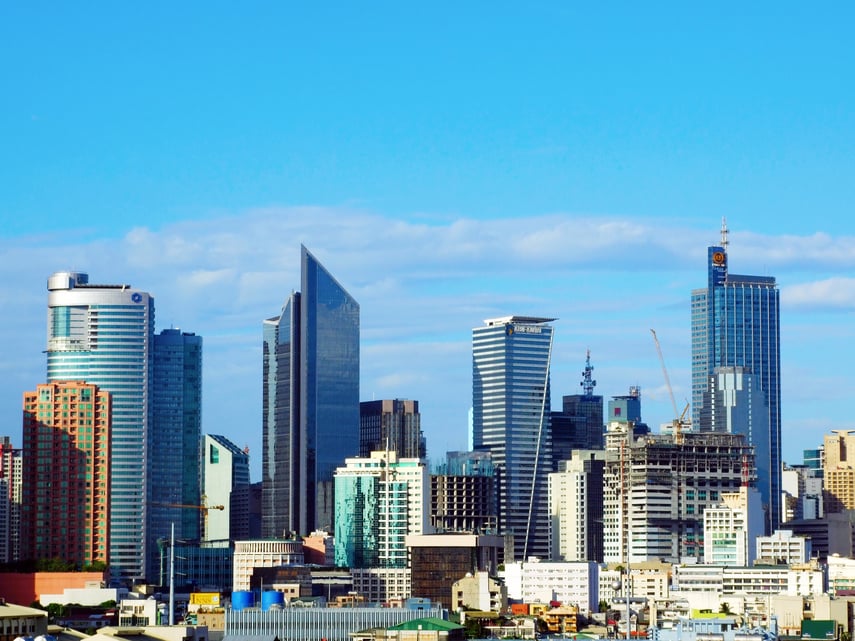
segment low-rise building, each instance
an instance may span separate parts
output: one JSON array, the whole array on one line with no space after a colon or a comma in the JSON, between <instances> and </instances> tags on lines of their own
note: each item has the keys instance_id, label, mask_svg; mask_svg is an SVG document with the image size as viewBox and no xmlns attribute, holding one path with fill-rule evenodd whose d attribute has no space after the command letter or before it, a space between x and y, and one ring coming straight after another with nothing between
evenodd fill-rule
<instances>
[{"instance_id":1,"label":"low-rise building","mask_svg":"<svg viewBox=\"0 0 855 641\"><path fill-rule=\"evenodd\" d=\"M301 540L269 539L261 540L236 541L234 551L233 591L243 591L261 587L257 585L250 585L255 568L273 568L290 565L300 565L304 564L303 544Z\"/></svg>"},{"instance_id":2,"label":"low-rise building","mask_svg":"<svg viewBox=\"0 0 855 641\"><path fill-rule=\"evenodd\" d=\"M809 538L794 535L793 530L777 530L770 536L757 536L756 541L756 555L757 563L769 563L785 565L802 564L807 563L811 558L811 542Z\"/></svg>"},{"instance_id":3,"label":"low-rise building","mask_svg":"<svg viewBox=\"0 0 855 641\"><path fill-rule=\"evenodd\" d=\"M374 603L386 603L392 600L409 598L411 594L411 573L409 568L352 568L351 571L353 591L364 597L367 602Z\"/></svg>"},{"instance_id":4,"label":"low-rise building","mask_svg":"<svg viewBox=\"0 0 855 641\"><path fill-rule=\"evenodd\" d=\"M503 612L507 606L507 588L504 584L489 576L487 572L474 572L453 583L451 609L457 611L462 607L470 610Z\"/></svg>"},{"instance_id":5,"label":"low-rise building","mask_svg":"<svg viewBox=\"0 0 855 641\"><path fill-rule=\"evenodd\" d=\"M532 558L526 562L506 563L504 571L500 575L504 577L507 587L509 599L520 600L527 603L556 601L578 607L580 612L586 615L598 611L599 597L599 565L594 562L545 562Z\"/></svg>"},{"instance_id":6,"label":"low-rise building","mask_svg":"<svg viewBox=\"0 0 855 641\"><path fill-rule=\"evenodd\" d=\"M0 641L12 641L19 637L34 637L46 634L48 627L48 613L42 610L9 603L0 598Z\"/></svg>"}]
</instances>

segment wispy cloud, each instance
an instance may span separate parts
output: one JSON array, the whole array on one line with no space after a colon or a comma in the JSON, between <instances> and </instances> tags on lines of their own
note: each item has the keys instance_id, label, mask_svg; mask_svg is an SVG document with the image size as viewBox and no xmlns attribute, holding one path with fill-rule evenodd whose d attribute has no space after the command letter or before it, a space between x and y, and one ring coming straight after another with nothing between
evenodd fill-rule
<instances>
[{"instance_id":1,"label":"wispy cloud","mask_svg":"<svg viewBox=\"0 0 855 641\"><path fill-rule=\"evenodd\" d=\"M855 278L845 277L833 277L817 281L784 287L781 292L782 304L792 308L855 310Z\"/></svg>"}]
</instances>

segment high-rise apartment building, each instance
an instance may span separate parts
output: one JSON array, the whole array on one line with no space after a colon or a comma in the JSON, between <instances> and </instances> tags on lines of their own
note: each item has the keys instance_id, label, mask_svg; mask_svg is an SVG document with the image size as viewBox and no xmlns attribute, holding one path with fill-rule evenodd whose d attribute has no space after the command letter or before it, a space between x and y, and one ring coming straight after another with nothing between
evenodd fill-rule
<instances>
[{"instance_id":1,"label":"high-rise apartment building","mask_svg":"<svg viewBox=\"0 0 855 641\"><path fill-rule=\"evenodd\" d=\"M421 429L418 401L398 399L385 399L360 402L360 438L359 457L369 457L372 451L387 450L396 452L400 458L426 458L426 442Z\"/></svg>"},{"instance_id":2,"label":"high-rise apartment building","mask_svg":"<svg viewBox=\"0 0 855 641\"><path fill-rule=\"evenodd\" d=\"M144 578L146 567L147 502L150 490L148 447L150 441L152 345L154 330L154 300L149 294L126 285L90 285L88 274L76 272L57 272L49 277L48 288L47 381L84 381L110 393L112 405L110 521L110 571L113 578L127 581Z\"/></svg>"},{"instance_id":3,"label":"high-rise apartment building","mask_svg":"<svg viewBox=\"0 0 855 641\"><path fill-rule=\"evenodd\" d=\"M347 459L345 465L337 469L335 476L336 516L335 543L335 564L340 567L359 568L407 568L406 535L429 533L429 479L426 464L418 458L399 459L394 452L376 451L368 458L356 457Z\"/></svg>"},{"instance_id":4,"label":"high-rise apartment building","mask_svg":"<svg viewBox=\"0 0 855 641\"><path fill-rule=\"evenodd\" d=\"M148 449L150 465L151 490L148 509L148 562L147 577L155 577L159 574L158 541L171 538L173 524L175 537L187 540L200 540L203 511L189 506L201 506L199 445L201 436L202 383L202 337L176 329L166 329L153 336L153 362L151 396L152 417Z\"/></svg>"},{"instance_id":5,"label":"high-rise apartment building","mask_svg":"<svg viewBox=\"0 0 855 641\"><path fill-rule=\"evenodd\" d=\"M589 350L586 357L586 366L582 373L582 394L564 395L562 399L563 405L561 412L553 412L551 419L551 434L553 454L553 472L562 469L561 463L570 459L574 450L604 449L604 401L602 396L593 394L596 383L594 379Z\"/></svg>"},{"instance_id":6,"label":"high-rise apartment building","mask_svg":"<svg viewBox=\"0 0 855 641\"><path fill-rule=\"evenodd\" d=\"M359 305L306 248L301 246L301 292L291 293L279 316L265 320L263 326L263 473L262 533L265 538L281 537L287 532L307 534L319 529L332 532L334 528L334 472L348 458L359 452Z\"/></svg>"},{"instance_id":7,"label":"high-rise apartment building","mask_svg":"<svg viewBox=\"0 0 855 641\"><path fill-rule=\"evenodd\" d=\"M552 453L550 427L550 365L553 331L552 318L509 316L486 320L484 326L473 329L473 449L491 452L497 483L498 534L514 536L514 555L516 559L524 559L531 555L545 557L549 555L548 519L547 476L552 470Z\"/></svg>"},{"instance_id":8,"label":"high-rise apartment building","mask_svg":"<svg viewBox=\"0 0 855 641\"><path fill-rule=\"evenodd\" d=\"M626 563L628 553L631 563L658 559L671 563L700 562L704 557L703 516L704 510L718 505L724 493L755 482L754 453L741 434L715 433L683 433L679 435L634 435L628 443L625 431L632 425L613 422L608 427L618 430L622 438L607 438L604 478L604 562Z\"/></svg>"},{"instance_id":9,"label":"high-rise apartment building","mask_svg":"<svg viewBox=\"0 0 855 641\"><path fill-rule=\"evenodd\" d=\"M107 563L109 550L110 498L111 395L94 385L75 381L65 381L38 385L36 391L23 393L23 499L21 520L22 530L22 558L34 560L56 558L83 566L99 561Z\"/></svg>"},{"instance_id":10,"label":"high-rise apartment building","mask_svg":"<svg viewBox=\"0 0 855 641\"><path fill-rule=\"evenodd\" d=\"M832 434L824 436L823 461L823 478L824 500L826 513L835 513L847 510L855 510L855 430L833 430Z\"/></svg>"},{"instance_id":11,"label":"high-rise apartment building","mask_svg":"<svg viewBox=\"0 0 855 641\"><path fill-rule=\"evenodd\" d=\"M246 491L236 491L250 486L249 454L223 436L206 434L203 438L203 459L202 466L203 488L208 506L223 506L224 510L208 510L203 539L209 541L242 538L249 538L249 525L236 522L241 518L248 518L248 511L235 504L238 496L242 499L246 499Z\"/></svg>"},{"instance_id":12,"label":"high-rise apartment building","mask_svg":"<svg viewBox=\"0 0 855 641\"><path fill-rule=\"evenodd\" d=\"M20 559L20 524L22 496L22 463L21 450L13 447L10 436L0 436L0 563L6 563Z\"/></svg>"},{"instance_id":13,"label":"high-rise apartment building","mask_svg":"<svg viewBox=\"0 0 855 641\"><path fill-rule=\"evenodd\" d=\"M734 275L728 272L727 229L723 225L721 245L709 247L707 257L708 276L706 288L692 291L691 301L693 425L701 431L711 431L713 427L713 407L709 397L710 381L720 367L740 367L752 376L754 385L764 394L768 413L768 438L762 438L750 425L734 424L730 426L734 433L741 433L754 445L753 439L761 439L756 448L757 464L760 469L769 471L768 478L763 478L758 487L767 510L767 534L777 528L780 522L781 470L781 446L779 292L774 277Z\"/></svg>"},{"instance_id":14,"label":"high-rise apartment building","mask_svg":"<svg viewBox=\"0 0 855 641\"><path fill-rule=\"evenodd\" d=\"M605 460L605 450L575 450L569 460L563 462L563 469L548 475L548 491L550 516L549 525L551 559L569 561L590 561L603 562L603 479Z\"/></svg>"}]
</instances>

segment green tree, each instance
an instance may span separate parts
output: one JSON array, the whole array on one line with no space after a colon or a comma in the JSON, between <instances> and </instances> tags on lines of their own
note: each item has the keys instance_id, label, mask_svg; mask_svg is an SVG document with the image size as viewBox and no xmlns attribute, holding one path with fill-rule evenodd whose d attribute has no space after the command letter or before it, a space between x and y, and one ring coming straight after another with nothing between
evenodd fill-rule
<instances>
[{"instance_id":1,"label":"green tree","mask_svg":"<svg viewBox=\"0 0 855 641\"><path fill-rule=\"evenodd\" d=\"M723 614L731 614L730 604L726 601L722 602L721 603L719 612Z\"/></svg>"}]
</instances>

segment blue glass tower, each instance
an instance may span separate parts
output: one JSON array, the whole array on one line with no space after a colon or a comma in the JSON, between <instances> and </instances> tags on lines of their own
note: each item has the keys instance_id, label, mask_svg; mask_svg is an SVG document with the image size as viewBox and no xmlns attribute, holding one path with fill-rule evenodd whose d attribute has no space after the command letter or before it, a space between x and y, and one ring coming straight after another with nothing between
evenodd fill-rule
<instances>
[{"instance_id":1,"label":"blue glass tower","mask_svg":"<svg viewBox=\"0 0 855 641\"><path fill-rule=\"evenodd\" d=\"M291 294L279 316L264 321L263 456L263 500L262 535L277 538L287 532L306 534L318 529L334 532L334 472L347 458L359 452L359 305L305 247L301 246L301 292Z\"/></svg>"},{"instance_id":2,"label":"blue glass tower","mask_svg":"<svg viewBox=\"0 0 855 641\"><path fill-rule=\"evenodd\" d=\"M550 551L548 536L548 475L552 470L552 454L550 424L550 394L549 377L553 327L547 324L556 319L516 316L485 320L484 326L473 329L473 444L475 450L491 452L497 486L497 510L499 534L514 536L514 557L521 560L533 555L548 559Z\"/></svg>"},{"instance_id":3,"label":"blue glass tower","mask_svg":"<svg viewBox=\"0 0 855 641\"><path fill-rule=\"evenodd\" d=\"M149 452L151 475L151 493L149 502L148 521L149 566L147 573L150 580L160 574L160 562L157 540L170 538L172 524L175 524L175 536L180 539L201 540L202 511L179 506L201 506L200 457L202 391L202 337L176 329L166 329L155 335L153 343L152 412Z\"/></svg>"},{"instance_id":4,"label":"blue glass tower","mask_svg":"<svg viewBox=\"0 0 855 641\"><path fill-rule=\"evenodd\" d=\"M769 469L768 478L759 480L758 487L767 510L767 529L771 532L780 525L781 466L780 361L779 294L774 277L734 275L728 272L726 245L727 228L723 228L723 244L708 248L708 287L692 291L692 388L693 422L702 431L721 429L722 421L713 421L714 396L708 392L715 379L716 368L740 367L751 376L754 386L764 394L768 413L768 421L757 421L758 425L768 425L768 435L753 434L751 425L735 422L729 427L733 432L745 434L750 444L754 445L758 469Z\"/></svg>"},{"instance_id":5,"label":"blue glass tower","mask_svg":"<svg viewBox=\"0 0 855 641\"><path fill-rule=\"evenodd\" d=\"M110 504L111 513L109 558L111 575L119 580L143 579L146 567L146 503L150 487L148 452L151 406L152 339L154 332L154 300L149 294L126 285L92 285L84 272L56 272L48 280L47 381L77 380L97 385L112 394L111 481Z\"/></svg>"}]
</instances>

